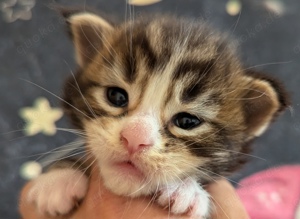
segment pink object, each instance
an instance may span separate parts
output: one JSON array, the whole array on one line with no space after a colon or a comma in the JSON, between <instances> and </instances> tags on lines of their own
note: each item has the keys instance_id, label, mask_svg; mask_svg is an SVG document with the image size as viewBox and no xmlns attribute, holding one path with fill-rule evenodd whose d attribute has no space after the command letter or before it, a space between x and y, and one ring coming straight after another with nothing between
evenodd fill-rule
<instances>
[{"instance_id":1,"label":"pink object","mask_svg":"<svg viewBox=\"0 0 300 219\"><path fill-rule=\"evenodd\" d=\"M240 186L237 190L237 192L250 216L251 219L296 219L296 212L300 199L300 165L289 165L275 168L257 173L241 181Z\"/></svg>"},{"instance_id":2,"label":"pink object","mask_svg":"<svg viewBox=\"0 0 300 219\"><path fill-rule=\"evenodd\" d=\"M147 117L142 117L138 119L136 119L132 121L128 124L126 126L121 132L121 139L124 145L130 154L132 154L147 147L152 146L154 143L153 130L153 125L151 120L146 116Z\"/></svg>"}]
</instances>

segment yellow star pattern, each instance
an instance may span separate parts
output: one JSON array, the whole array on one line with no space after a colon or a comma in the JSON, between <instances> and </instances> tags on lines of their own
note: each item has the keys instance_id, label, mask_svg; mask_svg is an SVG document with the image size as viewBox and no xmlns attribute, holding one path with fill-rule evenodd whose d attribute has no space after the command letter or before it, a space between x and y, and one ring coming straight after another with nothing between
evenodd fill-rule
<instances>
[{"instance_id":1,"label":"yellow star pattern","mask_svg":"<svg viewBox=\"0 0 300 219\"><path fill-rule=\"evenodd\" d=\"M63 113L61 109L57 108L51 108L49 101L45 98L38 98L35 102L33 107L26 107L21 109L20 112L20 116L26 121L26 125L25 126L24 131L26 135L31 136L41 132L46 135L53 135L56 133L56 129L55 122L60 119L63 115Z\"/></svg>"},{"instance_id":2,"label":"yellow star pattern","mask_svg":"<svg viewBox=\"0 0 300 219\"><path fill-rule=\"evenodd\" d=\"M128 0L128 4L139 6L142 6L156 3L162 1L160 0Z\"/></svg>"}]
</instances>

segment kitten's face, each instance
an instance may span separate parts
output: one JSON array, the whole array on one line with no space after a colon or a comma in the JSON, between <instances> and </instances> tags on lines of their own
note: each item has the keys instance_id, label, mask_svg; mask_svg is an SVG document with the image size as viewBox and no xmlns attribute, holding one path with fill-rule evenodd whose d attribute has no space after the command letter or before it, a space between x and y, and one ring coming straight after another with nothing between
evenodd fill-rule
<instances>
[{"instance_id":1,"label":"kitten's face","mask_svg":"<svg viewBox=\"0 0 300 219\"><path fill-rule=\"evenodd\" d=\"M66 86L68 102L78 108L81 112L75 110L69 106L67 109L78 124L87 132L87 147L97 159L105 184L116 193L133 196L152 193L162 185L181 180L188 176L196 177L201 181L209 181L221 175L226 175L238 167L245 159L243 153L247 152L247 144L252 138L261 134L273 118L286 104L277 84L272 80L256 75L245 74L233 50L218 33L214 33L203 23L191 23L187 21L168 18L160 18L153 21L138 21L113 27L101 18L90 14L75 14L68 18L76 47L77 59L82 71L75 77L81 92L72 78Z\"/></svg>"}]
</instances>

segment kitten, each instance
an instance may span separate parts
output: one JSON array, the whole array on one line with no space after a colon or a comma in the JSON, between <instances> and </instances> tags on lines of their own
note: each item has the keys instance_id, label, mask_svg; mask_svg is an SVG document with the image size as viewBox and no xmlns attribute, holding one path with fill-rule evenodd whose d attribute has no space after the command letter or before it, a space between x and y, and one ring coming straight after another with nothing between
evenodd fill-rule
<instances>
[{"instance_id":1,"label":"kitten","mask_svg":"<svg viewBox=\"0 0 300 219\"><path fill-rule=\"evenodd\" d=\"M106 187L116 194L134 197L144 195L157 195L156 200L159 205L170 208L171 213L178 214L189 212L194 217L208 217L210 212L209 195L201 186L222 176L227 176L237 169L246 161L245 154L249 152L249 143L264 132L275 117L287 107L288 101L286 94L280 83L268 76L244 68L235 51L234 44L229 43L226 36L213 30L203 21L196 21L166 16L156 16L152 19L142 18L115 25L94 14L86 12L64 13L74 43L79 72L65 83L65 110L77 127L86 133L86 146L92 153L95 158ZM74 199L83 199L88 187L89 173L77 163L74 167L74 161L63 161L55 165L35 180L34 184L28 194L29 201L36 203L40 211L51 215L69 213L74 207Z\"/></svg>"}]
</instances>

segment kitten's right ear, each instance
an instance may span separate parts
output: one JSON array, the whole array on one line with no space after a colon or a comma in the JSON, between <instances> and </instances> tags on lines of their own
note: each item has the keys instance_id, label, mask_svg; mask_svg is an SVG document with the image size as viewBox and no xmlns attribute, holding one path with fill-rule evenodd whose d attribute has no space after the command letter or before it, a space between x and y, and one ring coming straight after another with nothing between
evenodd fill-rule
<instances>
[{"instance_id":1,"label":"kitten's right ear","mask_svg":"<svg viewBox=\"0 0 300 219\"><path fill-rule=\"evenodd\" d=\"M62 14L65 18L69 28L70 33L74 43L76 55L77 62L81 68L85 67L94 57L101 49L110 34L113 32L114 28L111 24L104 19L97 15L92 13L86 12L64 12L63 10Z\"/></svg>"}]
</instances>

